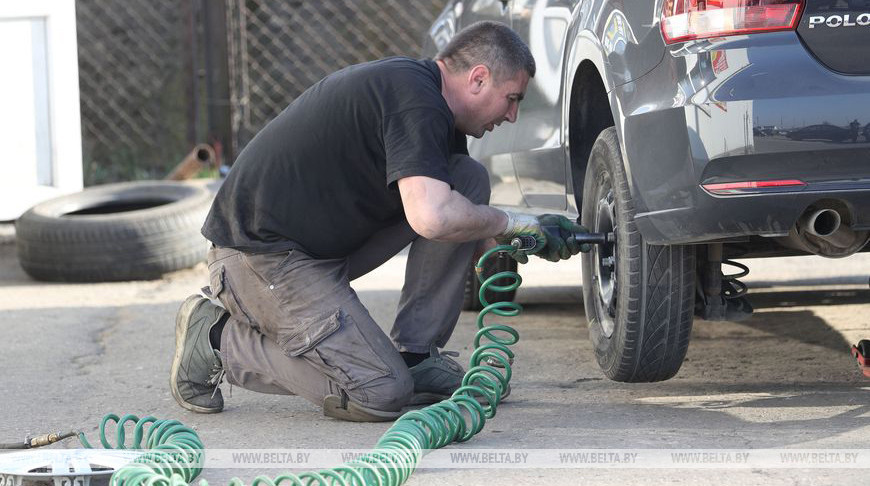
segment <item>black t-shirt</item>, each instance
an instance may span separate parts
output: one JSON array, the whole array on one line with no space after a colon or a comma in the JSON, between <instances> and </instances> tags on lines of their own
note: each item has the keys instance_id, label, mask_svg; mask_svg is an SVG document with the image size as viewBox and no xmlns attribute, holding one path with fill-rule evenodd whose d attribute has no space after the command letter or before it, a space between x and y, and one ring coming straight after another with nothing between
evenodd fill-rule
<instances>
[{"instance_id":1,"label":"black t-shirt","mask_svg":"<svg viewBox=\"0 0 870 486\"><path fill-rule=\"evenodd\" d=\"M441 76L436 62L397 57L351 66L328 76L302 94L255 136L238 157L217 195L202 230L203 234L217 246L234 248L250 253L268 253L300 248L319 258L337 258L347 256L377 231L400 221L404 215L396 180L410 176L426 176L452 184L448 172L448 158L451 153L467 153L464 136L455 131L453 115L441 93Z\"/></svg>"}]
</instances>

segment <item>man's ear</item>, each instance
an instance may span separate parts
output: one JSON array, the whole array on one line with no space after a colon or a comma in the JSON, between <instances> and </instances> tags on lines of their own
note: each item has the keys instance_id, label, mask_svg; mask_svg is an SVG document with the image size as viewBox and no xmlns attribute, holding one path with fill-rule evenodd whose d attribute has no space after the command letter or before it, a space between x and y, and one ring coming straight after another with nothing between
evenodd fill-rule
<instances>
[{"instance_id":1,"label":"man's ear","mask_svg":"<svg viewBox=\"0 0 870 486\"><path fill-rule=\"evenodd\" d=\"M471 93L476 95L480 93L486 84L492 82L491 72L488 67L482 64L474 66L469 72L468 79L468 86Z\"/></svg>"}]
</instances>

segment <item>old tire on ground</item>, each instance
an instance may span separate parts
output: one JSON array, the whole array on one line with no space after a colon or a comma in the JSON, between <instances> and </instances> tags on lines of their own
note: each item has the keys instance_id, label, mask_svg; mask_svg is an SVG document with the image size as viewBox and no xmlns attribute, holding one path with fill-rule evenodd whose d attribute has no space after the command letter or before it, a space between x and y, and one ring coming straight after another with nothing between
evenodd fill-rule
<instances>
[{"instance_id":1,"label":"old tire on ground","mask_svg":"<svg viewBox=\"0 0 870 486\"><path fill-rule=\"evenodd\" d=\"M677 373L685 357L692 327L695 284L695 247L684 245L659 246L647 244L637 229L634 219L635 210L624 168L616 131L612 126L601 133L593 146L586 172L581 217L583 225L595 232L615 232L616 243L594 247L590 252L583 255L583 295L590 336L599 366L610 379L626 382L651 382L669 379Z\"/></svg>"},{"instance_id":2,"label":"old tire on ground","mask_svg":"<svg viewBox=\"0 0 870 486\"><path fill-rule=\"evenodd\" d=\"M97 186L37 204L16 221L16 242L19 261L26 273L37 280L86 282L154 279L167 272L192 266L204 259L208 244L200 232L212 198L208 188L178 182L146 181Z\"/></svg>"},{"instance_id":3,"label":"old tire on ground","mask_svg":"<svg viewBox=\"0 0 870 486\"><path fill-rule=\"evenodd\" d=\"M466 279L462 309L470 311L479 311L484 307L480 304L479 297L480 284L473 266L478 262L472 262ZM496 257L491 257L485 262L484 271L484 280L497 273L505 271L517 272L518 266L517 262L513 259L504 254L500 254ZM501 292L487 291L485 295L488 302L513 301L515 297L516 290L509 292ZM503 278L495 281L495 285L509 285L512 281L511 279Z\"/></svg>"}]
</instances>

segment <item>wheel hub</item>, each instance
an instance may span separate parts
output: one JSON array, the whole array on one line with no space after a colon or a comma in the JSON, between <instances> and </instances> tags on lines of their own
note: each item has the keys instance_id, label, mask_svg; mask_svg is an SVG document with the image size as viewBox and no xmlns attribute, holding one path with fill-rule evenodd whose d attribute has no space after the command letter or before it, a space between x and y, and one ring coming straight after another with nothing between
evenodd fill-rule
<instances>
[{"instance_id":1,"label":"wheel hub","mask_svg":"<svg viewBox=\"0 0 870 486\"><path fill-rule=\"evenodd\" d=\"M596 305L603 332L607 338L612 336L615 328L616 306L616 265L615 244L611 242L603 245L596 245L593 249L593 260L596 264L593 269L593 278L597 285L598 301ZM593 231L603 233L615 233L615 205L613 191L607 180L598 201Z\"/></svg>"}]
</instances>

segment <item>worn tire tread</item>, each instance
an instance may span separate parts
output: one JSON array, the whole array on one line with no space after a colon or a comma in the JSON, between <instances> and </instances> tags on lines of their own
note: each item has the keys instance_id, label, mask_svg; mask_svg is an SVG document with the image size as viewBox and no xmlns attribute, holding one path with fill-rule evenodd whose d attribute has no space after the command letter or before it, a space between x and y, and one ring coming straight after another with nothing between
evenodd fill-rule
<instances>
[{"instance_id":1,"label":"worn tire tread","mask_svg":"<svg viewBox=\"0 0 870 486\"><path fill-rule=\"evenodd\" d=\"M36 280L84 282L138 280L157 278L168 272L192 266L204 259L208 244L199 231L211 202L211 195L207 188L188 186L180 190L179 183L150 181L100 186L39 204L23 215L16 223L16 242L19 261L26 273ZM122 199L132 191L150 191L177 192L178 199L154 208L81 217L65 217L59 199L75 201L90 197L96 191Z\"/></svg>"}]
</instances>

